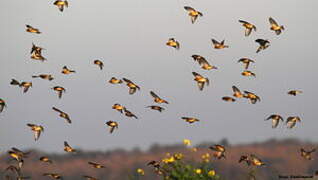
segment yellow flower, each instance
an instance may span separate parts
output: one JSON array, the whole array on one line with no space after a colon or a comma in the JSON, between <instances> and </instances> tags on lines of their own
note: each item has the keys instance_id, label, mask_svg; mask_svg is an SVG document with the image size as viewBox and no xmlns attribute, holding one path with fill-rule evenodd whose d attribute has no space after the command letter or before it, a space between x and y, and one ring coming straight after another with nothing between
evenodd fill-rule
<instances>
[{"instance_id":1,"label":"yellow flower","mask_svg":"<svg viewBox=\"0 0 318 180\"><path fill-rule=\"evenodd\" d=\"M208 153L206 153L201 156L201 157L204 162L206 162L206 163L210 161L210 154Z\"/></svg>"},{"instance_id":2,"label":"yellow flower","mask_svg":"<svg viewBox=\"0 0 318 180\"><path fill-rule=\"evenodd\" d=\"M176 153L175 155L174 153L174 158L177 160L181 160L183 158L183 154L181 153Z\"/></svg>"},{"instance_id":3,"label":"yellow flower","mask_svg":"<svg viewBox=\"0 0 318 180\"><path fill-rule=\"evenodd\" d=\"M184 139L183 142L183 144L187 146L191 146L191 141L188 139Z\"/></svg>"},{"instance_id":4,"label":"yellow flower","mask_svg":"<svg viewBox=\"0 0 318 180\"><path fill-rule=\"evenodd\" d=\"M139 168L137 169L137 173L143 176L145 173L143 169Z\"/></svg>"},{"instance_id":5,"label":"yellow flower","mask_svg":"<svg viewBox=\"0 0 318 180\"><path fill-rule=\"evenodd\" d=\"M166 158L162 159L163 162L167 164L170 163L174 162L175 160L175 159L172 155L170 158Z\"/></svg>"},{"instance_id":6,"label":"yellow flower","mask_svg":"<svg viewBox=\"0 0 318 180\"><path fill-rule=\"evenodd\" d=\"M197 174L201 174L202 172L202 170L200 169L195 169L195 173Z\"/></svg>"},{"instance_id":7,"label":"yellow flower","mask_svg":"<svg viewBox=\"0 0 318 180\"><path fill-rule=\"evenodd\" d=\"M214 170L210 170L208 173L208 176L212 177L213 176L216 174Z\"/></svg>"}]
</instances>

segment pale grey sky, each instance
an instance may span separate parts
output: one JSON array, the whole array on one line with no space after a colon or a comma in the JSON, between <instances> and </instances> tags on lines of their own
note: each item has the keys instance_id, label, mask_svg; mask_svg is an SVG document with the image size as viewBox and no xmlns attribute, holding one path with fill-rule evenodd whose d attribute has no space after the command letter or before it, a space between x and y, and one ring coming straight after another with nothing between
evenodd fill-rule
<instances>
[{"instance_id":1,"label":"pale grey sky","mask_svg":"<svg viewBox=\"0 0 318 180\"><path fill-rule=\"evenodd\" d=\"M317 13L318 1L314 0L275 0L257 1L253 0L225 1L202 0L194 1L168 0L155 1L144 0L128 1L118 0L102 1L98 0L84 1L69 1L69 7L62 13L53 5L53 1L34 0L30 3L26 1L12 0L0 2L2 22L0 33L1 39L0 60L0 97L6 101L8 106L0 115L0 151L4 151L13 146L21 148L35 148L52 152L63 152L63 141L67 140L71 146L79 147L85 150L106 150L119 147L126 148L139 147L146 148L155 143L167 144L180 142L185 138L191 139L195 143L206 141L217 141L225 137L232 143L238 143L264 140L270 138L298 137L302 139L317 141L317 118L316 103L317 73L316 69L318 56L316 51L317 31ZM232 94L231 85L256 93L263 100L254 106L245 99L232 103L223 102L220 97ZM290 131L281 125L276 129L271 129L271 124L263 119L273 113L281 114L285 119L289 116L300 116L303 121ZM124 85L113 85L106 83L112 76L128 78L140 86L142 90L133 95L128 95L128 88ZM149 93L150 89L169 101L170 105L162 105L167 109L162 113L143 108L154 103ZM244 67L236 61L243 57L250 57L257 62L250 67L256 74L256 79L241 76ZM217 66L218 70L204 71L190 57L194 54L200 54ZM42 63L30 59L29 53L32 42L46 49L43 54L48 60ZM192 70L210 78L211 84L200 93L193 79ZM124 105L138 116L138 120L127 118L111 108L116 102ZM33 82L33 86L25 95L19 87L9 86L11 78ZM268 19L270 15L287 29L278 37L270 30ZM26 123L42 124L45 130L38 142L34 142L32 133ZM257 32L248 37L244 37L244 29L238 21L240 19L246 20L257 25ZM196 23L192 24L183 6L191 6L202 12L204 16L198 18ZM253 41L258 38L270 39L272 46L256 55L257 44ZM73 123L69 125L52 110L52 105L70 114ZM212 49L211 38L219 40L225 39L230 48L223 50ZM32 79L31 76L41 73L52 73L56 79L51 82L39 79ZM56 85L64 86L67 91L60 101L55 93L49 89ZM182 45L179 51L165 45L166 41L172 37L176 38ZM109 120L118 121L119 129L110 135L105 124ZM25 32L25 24L29 24L40 29L43 33L39 35ZM181 116L198 117L201 122L190 125L181 120ZM76 70L76 74L63 76L60 72L64 65ZM300 96L292 97L286 94L289 89L299 89L305 91ZM103 72L91 63L96 59L101 59L105 65Z\"/></svg>"}]
</instances>

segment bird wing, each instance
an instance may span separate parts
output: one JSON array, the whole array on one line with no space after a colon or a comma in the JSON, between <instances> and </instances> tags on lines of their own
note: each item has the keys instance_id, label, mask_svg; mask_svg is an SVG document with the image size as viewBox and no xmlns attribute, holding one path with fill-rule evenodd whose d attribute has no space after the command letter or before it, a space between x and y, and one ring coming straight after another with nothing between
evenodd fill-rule
<instances>
[{"instance_id":1,"label":"bird wing","mask_svg":"<svg viewBox=\"0 0 318 180\"><path fill-rule=\"evenodd\" d=\"M150 91L151 96L155 98L159 98L158 94L157 96L153 91Z\"/></svg>"},{"instance_id":2,"label":"bird wing","mask_svg":"<svg viewBox=\"0 0 318 180\"><path fill-rule=\"evenodd\" d=\"M217 40L213 39L211 39L213 44L215 45L216 44L220 44Z\"/></svg>"},{"instance_id":3,"label":"bird wing","mask_svg":"<svg viewBox=\"0 0 318 180\"><path fill-rule=\"evenodd\" d=\"M195 11L195 9L189 6L184 6L184 9L188 11Z\"/></svg>"},{"instance_id":4,"label":"bird wing","mask_svg":"<svg viewBox=\"0 0 318 180\"><path fill-rule=\"evenodd\" d=\"M269 19L270 24L273 25L278 26L277 22L271 17Z\"/></svg>"},{"instance_id":5,"label":"bird wing","mask_svg":"<svg viewBox=\"0 0 318 180\"><path fill-rule=\"evenodd\" d=\"M243 20L239 20L240 23L247 24L251 24L248 22Z\"/></svg>"},{"instance_id":6,"label":"bird wing","mask_svg":"<svg viewBox=\"0 0 318 180\"><path fill-rule=\"evenodd\" d=\"M64 112L54 107L52 107L53 110L60 113L64 113Z\"/></svg>"}]
</instances>

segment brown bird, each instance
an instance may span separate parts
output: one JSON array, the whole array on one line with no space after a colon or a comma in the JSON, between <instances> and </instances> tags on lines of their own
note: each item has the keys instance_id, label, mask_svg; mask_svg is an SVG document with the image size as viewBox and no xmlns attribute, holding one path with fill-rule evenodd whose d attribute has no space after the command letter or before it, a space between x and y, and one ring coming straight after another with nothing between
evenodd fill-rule
<instances>
[{"instance_id":1,"label":"brown bird","mask_svg":"<svg viewBox=\"0 0 318 180\"><path fill-rule=\"evenodd\" d=\"M35 28L30 25L26 24L26 29L27 27L26 31L32 33L40 34L41 32L40 33L39 29Z\"/></svg>"},{"instance_id":2,"label":"brown bird","mask_svg":"<svg viewBox=\"0 0 318 180\"><path fill-rule=\"evenodd\" d=\"M214 157L218 159L225 158L226 158L225 153L226 150L224 146L217 144L213 146L210 146L209 149L212 149L210 150L215 151L213 155Z\"/></svg>"},{"instance_id":3,"label":"brown bird","mask_svg":"<svg viewBox=\"0 0 318 180\"><path fill-rule=\"evenodd\" d=\"M247 71L244 71L240 74L243 76L251 76L256 77L256 74L250 71L246 70Z\"/></svg>"},{"instance_id":4,"label":"brown bird","mask_svg":"<svg viewBox=\"0 0 318 180\"><path fill-rule=\"evenodd\" d=\"M292 117L288 117L286 122L287 126L287 128L292 129L296 124L296 122L301 122L301 121L300 117L296 116L290 116Z\"/></svg>"},{"instance_id":5,"label":"brown bird","mask_svg":"<svg viewBox=\"0 0 318 180\"><path fill-rule=\"evenodd\" d=\"M245 95L244 93L243 97L249 99L252 104L254 104L258 101L261 101L260 97L253 93L252 92L244 91Z\"/></svg>"},{"instance_id":6,"label":"brown bird","mask_svg":"<svg viewBox=\"0 0 318 180\"><path fill-rule=\"evenodd\" d=\"M68 7L68 1L66 0L57 0L54 2L54 6L55 4L59 9L62 13L64 9L64 6L67 7Z\"/></svg>"},{"instance_id":7,"label":"brown bird","mask_svg":"<svg viewBox=\"0 0 318 180\"><path fill-rule=\"evenodd\" d=\"M225 40L223 40L220 42L216 41L218 40L212 39L211 38L214 48L216 49L220 49L229 48L229 46L224 44L225 42Z\"/></svg>"},{"instance_id":8,"label":"brown bird","mask_svg":"<svg viewBox=\"0 0 318 180\"><path fill-rule=\"evenodd\" d=\"M129 117L135 117L133 118L138 119L138 117L131 112L125 108L124 111L126 116Z\"/></svg>"},{"instance_id":9,"label":"brown bird","mask_svg":"<svg viewBox=\"0 0 318 180\"><path fill-rule=\"evenodd\" d=\"M184 6L184 8L187 12L188 10L188 14L191 18L192 25L193 24L194 24L196 20L198 17L199 16L201 16L202 18L203 14L202 13L198 11L193 8L188 6Z\"/></svg>"},{"instance_id":10,"label":"brown bird","mask_svg":"<svg viewBox=\"0 0 318 180\"><path fill-rule=\"evenodd\" d=\"M71 120L68 114L54 107L52 107L53 110L61 114L58 115L63 118L70 124L71 124Z\"/></svg>"},{"instance_id":11,"label":"brown bird","mask_svg":"<svg viewBox=\"0 0 318 180\"><path fill-rule=\"evenodd\" d=\"M302 91L298 90L291 90L287 93L290 95L296 96L297 95L303 93Z\"/></svg>"},{"instance_id":12,"label":"brown bird","mask_svg":"<svg viewBox=\"0 0 318 180\"><path fill-rule=\"evenodd\" d=\"M39 125L32 124L28 123L27 126L31 127L31 129L34 133L34 138L36 142L39 138L41 134L41 132L44 132L44 130L43 126Z\"/></svg>"},{"instance_id":13,"label":"brown bird","mask_svg":"<svg viewBox=\"0 0 318 180\"><path fill-rule=\"evenodd\" d=\"M58 86L56 86L52 88L54 91L58 92L58 96L60 100L62 98L62 94L66 92L66 89L64 87Z\"/></svg>"},{"instance_id":14,"label":"brown bird","mask_svg":"<svg viewBox=\"0 0 318 180\"><path fill-rule=\"evenodd\" d=\"M153 160L147 163L148 166L150 166L150 165L154 167L155 168L159 169L160 167L160 162L158 162Z\"/></svg>"},{"instance_id":15,"label":"brown bird","mask_svg":"<svg viewBox=\"0 0 318 180\"><path fill-rule=\"evenodd\" d=\"M63 66L61 73L65 74L69 74L77 72L75 70L71 70L66 67L68 66Z\"/></svg>"},{"instance_id":16,"label":"brown bird","mask_svg":"<svg viewBox=\"0 0 318 180\"><path fill-rule=\"evenodd\" d=\"M64 151L67 152L76 152L76 150L69 145L65 140L64 143Z\"/></svg>"},{"instance_id":17,"label":"brown bird","mask_svg":"<svg viewBox=\"0 0 318 180\"><path fill-rule=\"evenodd\" d=\"M246 162L247 166L250 166L251 164L251 162L248 156L244 155L242 155L239 160L238 162L241 163L242 162Z\"/></svg>"},{"instance_id":18,"label":"brown bird","mask_svg":"<svg viewBox=\"0 0 318 180\"><path fill-rule=\"evenodd\" d=\"M8 154L13 158L19 162L22 162L23 164L23 158L27 158L29 153L31 152L24 152L18 149L19 148L12 147L11 150L8 151ZM21 165L20 166L21 168Z\"/></svg>"},{"instance_id":19,"label":"brown bird","mask_svg":"<svg viewBox=\"0 0 318 180\"><path fill-rule=\"evenodd\" d=\"M201 64L201 68L206 70L217 69L218 69L216 66L210 65L208 61L203 57L199 55L192 55L191 57L195 60L193 61L197 61L199 64L200 66Z\"/></svg>"},{"instance_id":20,"label":"brown bird","mask_svg":"<svg viewBox=\"0 0 318 180\"><path fill-rule=\"evenodd\" d=\"M224 96L223 98L222 96L222 100L229 102L233 102L237 101L233 98L228 96Z\"/></svg>"},{"instance_id":21,"label":"brown bird","mask_svg":"<svg viewBox=\"0 0 318 180\"><path fill-rule=\"evenodd\" d=\"M180 49L180 43L173 38L169 38L169 39L166 44L166 45L174 48L178 50Z\"/></svg>"},{"instance_id":22,"label":"brown bird","mask_svg":"<svg viewBox=\"0 0 318 180\"><path fill-rule=\"evenodd\" d=\"M44 48L37 46L33 43L32 42L31 54L31 59L38 60L42 61L42 62L46 60L46 58L42 56L42 50L44 50Z\"/></svg>"},{"instance_id":23,"label":"brown bird","mask_svg":"<svg viewBox=\"0 0 318 180\"><path fill-rule=\"evenodd\" d=\"M313 159L311 154L317 150L315 148L311 149L313 150L307 151L306 150L302 148L300 149L301 153L301 157L302 157L307 160L312 160Z\"/></svg>"},{"instance_id":24,"label":"brown bird","mask_svg":"<svg viewBox=\"0 0 318 180\"><path fill-rule=\"evenodd\" d=\"M43 176L47 176L52 178L53 179L63 179L63 178L60 174L54 173L44 173Z\"/></svg>"},{"instance_id":25,"label":"brown bird","mask_svg":"<svg viewBox=\"0 0 318 180\"><path fill-rule=\"evenodd\" d=\"M263 166L266 164L264 162L253 154L251 154L250 157L250 161L252 165L257 166Z\"/></svg>"},{"instance_id":26,"label":"brown bird","mask_svg":"<svg viewBox=\"0 0 318 180\"><path fill-rule=\"evenodd\" d=\"M129 94L131 94L131 95L135 93L137 89L140 90L140 87L128 79L124 78L123 79L126 83L126 84L129 88Z\"/></svg>"},{"instance_id":27,"label":"brown bird","mask_svg":"<svg viewBox=\"0 0 318 180\"><path fill-rule=\"evenodd\" d=\"M273 114L271 115L267 118L264 120L270 120L271 118L272 122L272 128L276 128L281 120L283 122L284 121L282 117L280 115L276 114Z\"/></svg>"},{"instance_id":28,"label":"brown bird","mask_svg":"<svg viewBox=\"0 0 318 180\"><path fill-rule=\"evenodd\" d=\"M253 29L256 33L256 26L248 22L243 20L239 20L240 23L242 23L242 26L245 27L245 36L249 36L251 33Z\"/></svg>"},{"instance_id":29,"label":"brown bird","mask_svg":"<svg viewBox=\"0 0 318 180\"><path fill-rule=\"evenodd\" d=\"M32 78L40 78L46 80L52 81L54 79L52 75L50 74L40 74L38 75L33 75Z\"/></svg>"},{"instance_id":30,"label":"brown bird","mask_svg":"<svg viewBox=\"0 0 318 180\"><path fill-rule=\"evenodd\" d=\"M117 103L113 105L112 108L113 109L114 109L120 112L120 113L124 113L123 112L125 109L125 107Z\"/></svg>"},{"instance_id":31,"label":"brown bird","mask_svg":"<svg viewBox=\"0 0 318 180\"><path fill-rule=\"evenodd\" d=\"M88 162L88 164L92 165L93 167L98 169L103 168L104 168L106 167L102 165L97 163L92 162Z\"/></svg>"},{"instance_id":32,"label":"brown bird","mask_svg":"<svg viewBox=\"0 0 318 180\"><path fill-rule=\"evenodd\" d=\"M159 103L159 104L164 103L169 104L166 100L162 99L156 94L152 91L150 91L150 95L154 98L154 102Z\"/></svg>"},{"instance_id":33,"label":"brown bird","mask_svg":"<svg viewBox=\"0 0 318 180\"><path fill-rule=\"evenodd\" d=\"M114 133L113 132L115 128L118 129L118 123L114 121L107 121L106 123L110 128L110 133Z\"/></svg>"},{"instance_id":34,"label":"brown bird","mask_svg":"<svg viewBox=\"0 0 318 180\"><path fill-rule=\"evenodd\" d=\"M86 178L86 180L98 180L98 179L91 176L85 175L83 175L83 178Z\"/></svg>"},{"instance_id":35,"label":"brown bird","mask_svg":"<svg viewBox=\"0 0 318 180\"><path fill-rule=\"evenodd\" d=\"M19 86L22 87L23 87L23 93L26 93L31 86L32 88L32 82L21 82Z\"/></svg>"},{"instance_id":36,"label":"brown bird","mask_svg":"<svg viewBox=\"0 0 318 180\"><path fill-rule=\"evenodd\" d=\"M242 98L244 96L242 92L241 94L241 92L236 86L232 86L233 94L234 97L238 98Z\"/></svg>"},{"instance_id":37,"label":"brown bird","mask_svg":"<svg viewBox=\"0 0 318 180\"><path fill-rule=\"evenodd\" d=\"M94 64L98 66L99 66L100 70L102 70L104 66L103 62L100 60L94 60Z\"/></svg>"},{"instance_id":38,"label":"brown bird","mask_svg":"<svg viewBox=\"0 0 318 180\"><path fill-rule=\"evenodd\" d=\"M166 109L163 109L165 108L155 105L151 105L153 106L148 106L145 108L152 108L150 109L156 110L160 112L161 112Z\"/></svg>"},{"instance_id":39,"label":"brown bird","mask_svg":"<svg viewBox=\"0 0 318 180\"><path fill-rule=\"evenodd\" d=\"M283 25L279 26L281 25L277 25L279 24L271 17L270 16L269 20L271 27L270 29L274 31L276 31L274 32L278 35L281 34L282 31L285 30Z\"/></svg>"},{"instance_id":40,"label":"brown bird","mask_svg":"<svg viewBox=\"0 0 318 180\"><path fill-rule=\"evenodd\" d=\"M195 122L199 122L200 120L196 118L190 117L183 117L181 118L190 124L194 123Z\"/></svg>"},{"instance_id":41,"label":"brown bird","mask_svg":"<svg viewBox=\"0 0 318 180\"><path fill-rule=\"evenodd\" d=\"M202 76L198 73L194 72L191 73L194 75L194 78L195 76L194 80L197 81L197 85L198 85L200 91L202 91L204 87L205 83L208 87L209 83L209 79Z\"/></svg>"},{"instance_id":42,"label":"brown bird","mask_svg":"<svg viewBox=\"0 0 318 180\"><path fill-rule=\"evenodd\" d=\"M43 156L42 157L41 156L39 160L43 162L52 164L54 162L47 157Z\"/></svg>"},{"instance_id":43,"label":"brown bird","mask_svg":"<svg viewBox=\"0 0 318 180\"><path fill-rule=\"evenodd\" d=\"M3 111L6 106L6 102L2 99L0 97L0 113L3 112Z\"/></svg>"},{"instance_id":44,"label":"brown bird","mask_svg":"<svg viewBox=\"0 0 318 180\"><path fill-rule=\"evenodd\" d=\"M242 58L238 60L239 63L243 63L245 65L245 69L247 70L249 66L250 63L254 63L256 62L248 58Z\"/></svg>"},{"instance_id":45,"label":"brown bird","mask_svg":"<svg viewBox=\"0 0 318 180\"><path fill-rule=\"evenodd\" d=\"M120 79L118 79L114 77L112 77L109 81L109 83L114 84L120 84L124 82Z\"/></svg>"},{"instance_id":46,"label":"brown bird","mask_svg":"<svg viewBox=\"0 0 318 180\"><path fill-rule=\"evenodd\" d=\"M264 50L270 46L270 42L268 40L260 39L256 39L255 42L259 43L259 46L256 52L257 53L261 51L262 50Z\"/></svg>"}]
</instances>

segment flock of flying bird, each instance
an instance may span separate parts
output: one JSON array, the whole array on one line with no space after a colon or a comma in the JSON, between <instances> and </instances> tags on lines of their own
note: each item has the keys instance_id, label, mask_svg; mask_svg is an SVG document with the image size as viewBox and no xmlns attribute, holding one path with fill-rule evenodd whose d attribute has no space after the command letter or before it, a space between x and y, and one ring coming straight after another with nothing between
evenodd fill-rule
<instances>
[{"instance_id":1,"label":"flock of flying bird","mask_svg":"<svg viewBox=\"0 0 318 180\"><path fill-rule=\"evenodd\" d=\"M21 169L25 158L27 158L30 152L24 152L14 147L7 153L17 162L17 166L11 165L5 170L16 173L16 180L29 179L32 177L22 175ZM234 102L238 99L243 98L249 99L250 103L255 104L261 100L259 96L252 92L246 91L241 92L239 88L232 85L233 97L229 96L222 97L222 100L229 102ZM129 94L132 95L141 88L132 81L126 78L119 79L113 76L108 82L111 84L121 84L125 82L129 90ZM242 155L238 163L245 162L249 166L262 166L266 164L254 154ZM192 55L193 60L199 64L203 70L208 70L219 69L215 66L210 64L207 59L200 55ZM42 50L46 50L32 43L31 53L31 59L44 62L46 59L42 54ZM247 76L252 76L256 77L255 73L248 70L251 63L255 63L254 60L247 58L242 58L237 61L244 65L244 70L240 75ZM192 72L192 73L200 91L202 91L204 87L209 85L209 79L196 72ZM226 158L225 154L226 148L221 145L217 144L208 148L214 152L213 155L216 159ZM139 119L136 115L120 104L116 103L111 107L114 109L128 117ZM23 81L21 82L13 78L10 83L13 86L17 86L23 89L23 93L26 93L32 86L32 82ZM194 24L199 16L203 16L203 13L200 12L189 6L184 7L191 19L192 24ZM44 126L28 123L27 126L30 127L34 134L35 142L39 139L41 134L44 130ZM284 26L278 24L271 16L269 19L270 26L270 30L274 31L277 35L280 35L284 29ZM252 32L257 30L255 25L243 20L239 20L239 21L245 29L245 36L249 36ZM276 128L280 121L284 122L284 118L278 114L272 114L264 120L272 120L272 128ZM255 42L259 44L256 53L266 49L270 46L269 40L263 39L256 39ZM293 128L296 124L302 120L297 116L289 116L286 122L288 128ZM300 150L300 154L304 159L309 160L313 159L312 154L316 149L306 150L302 147ZM229 48L229 46L225 44L225 39L220 42L211 38L213 49L220 49ZM154 102L158 104L169 104L167 100L161 98L154 92L150 90L150 95L154 98ZM68 123L72 123L69 115L56 107L51 108L56 112ZM68 7L68 2L65 0L56 0L54 3L62 13L65 7ZM165 173L161 168L160 161L150 161L147 165L154 166L156 173ZM180 47L180 43L174 38L170 38L165 44L178 50ZM40 74L38 75L33 75L32 78L39 78L50 81L55 80L52 74ZM115 129L118 129L119 124L115 121L107 121L105 125L109 126L109 132L113 133ZM61 98L66 89L60 86L55 86L51 89L57 92L59 98ZM30 33L41 34L40 30L29 25L26 25L26 31ZM62 175L55 173L43 173L43 176L47 176L56 179L63 179ZM72 148L65 140L64 145L64 151L67 152L72 153L76 152L76 149ZM182 117L183 120L190 124L200 121L199 119L192 117ZM158 105L152 105L145 107L161 112L166 109ZM65 65L62 69L61 73L66 74L76 73ZM53 164L53 161L47 157L42 156L39 160L45 163ZM88 162L88 164L95 168L106 168L102 165L95 162ZM94 60L93 63L103 70L104 64L101 60ZM6 106L6 101L0 98L0 114ZM295 96L303 92L299 90L292 90L287 93L293 96ZM85 175L82 177L88 180L97 180L97 178ZM4 176L7 180L12 179L9 175Z\"/></svg>"}]
</instances>

